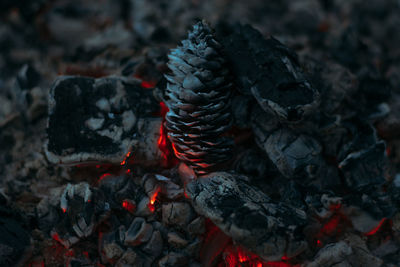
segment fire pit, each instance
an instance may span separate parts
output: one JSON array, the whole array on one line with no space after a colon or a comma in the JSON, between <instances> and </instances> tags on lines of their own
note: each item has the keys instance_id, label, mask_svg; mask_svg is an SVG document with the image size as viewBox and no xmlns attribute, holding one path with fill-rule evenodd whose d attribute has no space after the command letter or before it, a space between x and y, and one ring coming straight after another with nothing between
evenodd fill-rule
<instances>
[{"instance_id":1,"label":"fire pit","mask_svg":"<svg viewBox=\"0 0 400 267\"><path fill-rule=\"evenodd\" d=\"M99 7L95 2L36 1L21 5L7 2L4 7L6 25L0 27L0 67L5 70L0 78L0 134L2 149L0 168L0 266L201 266L207 267L342 266L398 266L400 262L400 190L399 139L400 135L398 49L393 43L400 40L395 27L400 6L396 1L373 1L373 8L364 6L357 1L347 3L314 1L280 3L248 2L245 10L241 1L233 1L231 10L218 0L205 3L172 1L107 1ZM350 26L341 22L342 16L349 16ZM385 28L381 32L376 29L377 24ZM30 37L36 42L25 44Z\"/></svg>"}]
</instances>

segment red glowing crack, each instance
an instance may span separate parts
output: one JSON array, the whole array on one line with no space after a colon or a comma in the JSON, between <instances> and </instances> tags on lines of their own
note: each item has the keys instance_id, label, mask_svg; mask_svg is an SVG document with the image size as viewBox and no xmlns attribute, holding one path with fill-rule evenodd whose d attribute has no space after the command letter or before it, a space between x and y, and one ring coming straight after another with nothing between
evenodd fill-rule
<instances>
[{"instance_id":1,"label":"red glowing crack","mask_svg":"<svg viewBox=\"0 0 400 267\"><path fill-rule=\"evenodd\" d=\"M134 212L136 208L136 206L129 200L124 200L122 203L122 207L126 210L131 213L135 213Z\"/></svg>"},{"instance_id":2,"label":"red glowing crack","mask_svg":"<svg viewBox=\"0 0 400 267\"><path fill-rule=\"evenodd\" d=\"M225 267L298 267L301 265L294 265L289 262L289 258L284 256L281 261L264 261L257 255L249 251L238 245L233 243L232 239L225 234L214 224L208 219L206 221L206 232L204 236L204 243L200 253L203 266L208 267L212 266Z\"/></svg>"},{"instance_id":3,"label":"red glowing crack","mask_svg":"<svg viewBox=\"0 0 400 267\"><path fill-rule=\"evenodd\" d=\"M376 234L388 221L388 219L387 218L383 218L376 227L369 231L369 232L363 234L367 236L372 236ZM391 223L390 220L389 223Z\"/></svg>"},{"instance_id":4,"label":"red glowing crack","mask_svg":"<svg viewBox=\"0 0 400 267\"><path fill-rule=\"evenodd\" d=\"M122 166L124 166L127 162L127 161L131 155L131 151L129 151L125 156L125 157L121 163L119 164Z\"/></svg>"},{"instance_id":5,"label":"red glowing crack","mask_svg":"<svg viewBox=\"0 0 400 267\"><path fill-rule=\"evenodd\" d=\"M155 205L157 197L160 191L160 188L158 188L152 195L150 198L149 202L148 207L151 212L154 212L155 210Z\"/></svg>"},{"instance_id":6,"label":"red glowing crack","mask_svg":"<svg viewBox=\"0 0 400 267\"><path fill-rule=\"evenodd\" d=\"M160 111L157 115L162 117L163 119L162 123L160 127L160 136L158 140L158 147L162 154L163 158L163 165L166 167L171 167L177 164L177 159L175 156L174 152L176 153L174 145L172 144L168 138L168 135L167 130L164 125L165 121L165 117L167 113L169 110L165 103L164 102L160 102Z\"/></svg>"},{"instance_id":7,"label":"red glowing crack","mask_svg":"<svg viewBox=\"0 0 400 267\"><path fill-rule=\"evenodd\" d=\"M111 175L110 173L106 173L102 174L99 178L99 182L100 181L105 178Z\"/></svg>"}]
</instances>

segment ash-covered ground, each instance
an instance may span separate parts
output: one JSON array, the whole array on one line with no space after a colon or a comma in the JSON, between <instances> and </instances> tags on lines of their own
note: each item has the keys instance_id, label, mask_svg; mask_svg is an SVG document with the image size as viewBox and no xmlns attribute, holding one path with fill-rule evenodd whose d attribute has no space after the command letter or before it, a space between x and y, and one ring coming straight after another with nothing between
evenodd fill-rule
<instances>
[{"instance_id":1,"label":"ash-covered ground","mask_svg":"<svg viewBox=\"0 0 400 267\"><path fill-rule=\"evenodd\" d=\"M17 1L3 0L0 5L0 230L0 265L59 266L191 266L224 264L233 266L288 266L303 264L310 266L389 266L398 266L400 255L400 215L399 211L400 185L400 2L375 0L233 1L226 0L200 1L157 0ZM318 242L292 261L285 257L270 262L254 256L240 256L242 252L229 238L221 234L211 241L220 245L207 250L203 245L213 234L213 225L192 208L177 173L186 172L176 166L160 127L165 113L158 103L163 101L169 49L176 47L195 22L206 19L223 36L227 27L236 23L249 23L267 38L272 36L298 54L299 65L321 95L321 108L329 115L340 114L342 121L350 120L349 135L356 136L361 133L355 145L374 143L367 134L372 130L362 123L352 123L358 120L373 125L378 139L385 141L386 162L376 164L384 167L384 177L389 186L393 213L371 230L371 218L360 211L357 216L350 210L332 211L330 205L341 203L332 192L325 193L328 214L323 214L322 230L307 243ZM55 95L50 92L58 75L97 77L115 76L117 96L103 95L110 98L122 97L133 101L110 107L120 120L115 130L100 133L112 139L112 143L87 144L79 128L69 128L68 122L90 114L98 114L97 110L81 108L72 99L64 98L64 111L57 119L66 123L52 132L46 130L54 108ZM266 156L262 148L272 150L280 137L292 140L290 134L285 132L270 141L257 140L258 148L251 139L256 129L266 130L262 120L254 119L261 125L249 127L249 121L236 119L235 140L245 148L250 142L252 150L241 149L235 165L236 172L249 176L258 188L275 200L286 199L291 206L297 201L296 189L278 192L281 188L297 188L293 183L265 182L263 177L293 176L295 171L279 164L281 155L274 154ZM69 146L71 131L81 138L75 147L67 147L66 153L85 152L76 156L49 155L47 147ZM244 111L253 103L245 97L233 99L237 119L249 115ZM348 152L327 151L324 145L324 161L333 166L339 158L327 156L353 152L352 147L342 148ZM97 88L100 96L103 82L94 82L78 78L74 87ZM346 170L340 179L351 180L356 168L351 158L342 164ZM99 120L89 118L81 123L94 131L98 129ZM386 212L357 204L378 217L386 218ZM107 110L95 93L87 102ZM335 180L320 178L323 189L335 187ZM227 42L227 55L234 56L235 43ZM128 144L139 151L137 155L128 155ZM127 87L137 90L133 95L124 95ZM241 68L235 68L237 77L246 76ZM145 89L151 89L155 99L149 100ZM326 139L335 140L331 135L343 135L342 131L335 131ZM90 164L81 159L108 161ZM218 253L219 260L213 259L220 246L225 248ZM305 123L299 131L309 133ZM355 181L349 188L361 186ZM126 178L134 172L134 180ZM78 203L90 201L86 207ZM317 118L328 124L329 119ZM301 200L296 208L303 209ZM79 219L86 215L84 224ZM379 205L371 201L370 206Z\"/></svg>"}]
</instances>

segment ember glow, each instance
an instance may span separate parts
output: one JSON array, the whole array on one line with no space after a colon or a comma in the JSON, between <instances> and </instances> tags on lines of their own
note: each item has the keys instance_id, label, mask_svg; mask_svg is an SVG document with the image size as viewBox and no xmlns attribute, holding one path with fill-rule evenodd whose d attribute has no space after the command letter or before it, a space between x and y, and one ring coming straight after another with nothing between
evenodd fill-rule
<instances>
[{"instance_id":1,"label":"ember glow","mask_svg":"<svg viewBox=\"0 0 400 267\"><path fill-rule=\"evenodd\" d=\"M61 243L61 240L58 234L57 233L53 233L52 236L53 239L60 243Z\"/></svg>"},{"instance_id":2,"label":"ember glow","mask_svg":"<svg viewBox=\"0 0 400 267\"><path fill-rule=\"evenodd\" d=\"M149 202L148 206L150 211L153 212L155 211L155 203L158 195L160 191L159 187L152 195L149 201Z\"/></svg>"},{"instance_id":3,"label":"ember glow","mask_svg":"<svg viewBox=\"0 0 400 267\"><path fill-rule=\"evenodd\" d=\"M376 227L371 230L363 235L370 236L371 236L377 233L383 226L384 225L388 222L388 219L387 218L383 218ZM390 220L389 223L391 223Z\"/></svg>"},{"instance_id":4,"label":"ember glow","mask_svg":"<svg viewBox=\"0 0 400 267\"><path fill-rule=\"evenodd\" d=\"M201 257L205 266L210 266L220 257L217 264L218 267L298 267L301 265L294 265L288 262L290 258L283 256L281 261L264 261L257 255L245 249L241 246L234 244L231 238L225 235L211 220L207 219L206 222L206 233L204 237L204 246L201 251ZM222 241L224 235L227 239L227 242Z\"/></svg>"},{"instance_id":5,"label":"ember glow","mask_svg":"<svg viewBox=\"0 0 400 267\"><path fill-rule=\"evenodd\" d=\"M124 200L122 203L122 207L126 210L131 213L135 213L134 212L136 208L134 204L129 200Z\"/></svg>"},{"instance_id":6,"label":"ember glow","mask_svg":"<svg viewBox=\"0 0 400 267\"><path fill-rule=\"evenodd\" d=\"M300 265L293 265L284 261L287 261L287 257L282 257L282 261L267 261L269 262L264 261L258 256L246 250L240 246L230 245L225 249L224 254L225 267L294 267ZM221 267L224 266L220 264Z\"/></svg>"},{"instance_id":7,"label":"ember glow","mask_svg":"<svg viewBox=\"0 0 400 267\"><path fill-rule=\"evenodd\" d=\"M329 218L321 221L322 226L319 231L316 235L314 240L316 247L323 247L326 242L331 239L335 239L344 233L347 227L351 226L351 222L349 220L340 210L341 204L337 205L332 205L330 210L334 211L333 215Z\"/></svg>"},{"instance_id":8,"label":"ember glow","mask_svg":"<svg viewBox=\"0 0 400 267\"><path fill-rule=\"evenodd\" d=\"M163 121L160 127L160 136L158 140L158 147L162 153L163 159L163 165L167 167L169 167L174 166L177 162L177 160L173 152L175 149L173 145L169 140L167 131L164 125L165 120L165 116L169 110L165 103L164 102L160 102L160 111L158 115L162 117Z\"/></svg>"},{"instance_id":9,"label":"ember glow","mask_svg":"<svg viewBox=\"0 0 400 267\"><path fill-rule=\"evenodd\" d=\"M122 166L124 166L129 158L131 154L131 151L129 151L126 155L124 159L120 164Z\"/></svg>"},{"instance_id":10,"label":"ember glow","mask_svg":"<svg viewBox=\"0 0 400 267\"><path fill-rule=\"evenodd\" d=\"M156 82L150 81L142 81L141 84L142 87L145 88L154 88L156 84Z\"/></svg>"},{"instance_id":11,"label":"ember glow","mask_svg":"<svg viewBox=\"0 0 400 267\"><path fill-rule=\"evenodd\" d=\"M100 181L106 177L112 175L109 173L105 173L103 174L99 177L99 181Z\"/></svg>"}]
</instances>

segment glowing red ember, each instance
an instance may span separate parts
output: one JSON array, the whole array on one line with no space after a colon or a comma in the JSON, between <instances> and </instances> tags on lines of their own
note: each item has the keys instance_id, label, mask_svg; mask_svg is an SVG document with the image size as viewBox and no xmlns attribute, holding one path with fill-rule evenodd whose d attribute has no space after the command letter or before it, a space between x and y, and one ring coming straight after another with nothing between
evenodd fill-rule
<instances>
[{"instance_id":1,"label":"glowing red ember","mask_svg":"<svg viewBox=\"0 0 400 267\"><path fill-rule=\"evenodd\" d=\"M162 153L164 159L163 164L165 167L169 167L174 166L177 162L177 160L173 152L174 148L173 145L168 138L168 134L166 129L164 125L165 120L165 116L169 110L165 103L164 102L160 102L160 111L158 115L162 117L163 121L160 127L160 136L158 140L158 147Z\"/></svg>"},{"instance_id":2,"label":"glowing red ember","mask_svg":"<svg viewBox=\"0 0 400 267\"><path fill-rule=\"evenodd\" d=\"M129 151L125 156L124 160L120 163L121 166L125 165L131 154L131 151Z\"/></svg>"},{"instance_id":3,"label":"glowing red ember","mask_svg":"<svg viewBox=\"0 0 400 267\"><path fill-rule=\"evenodd\" d=\"M136 208L136 206L131 202L133 201L128 200L124 200L122 203L122 207L126 210L131 213L135 213L134 212Z\"/></svg>"},{"instance_id":4,"label":"glowing red ember","mask_svg":"<svg viewBox=\"0 0 400 267\"><path fill-rule=\"evenodd\" d=\"M156 82L150 81L142 81L141 84L142 87L145 88L154 88L156 84Z\"/></svg>"},{"instance_id":5,"label":"glowing red ember","mask_svg":"<svg viewBox=\"0 0 400 267\"><path fill-rule=\"evenodd\" d=\"M100 181L106 177L112 175L109 173L105 173L103 174L99 177L99 181Z\"/></svg>"},{"instance_id":6,"label":"glowing red ember","mask_svg":"<svg viewBox=\"0 0 400 267\"><path fill-rule=\"evenodd\" d=\"M160 191L159 187L152 195L150 198L148 206L150 211L153 212L155 211L155 203L158 195Z\"/></svg>"},{"instance_id":7,"label":"glowing red ember","mask_svg":"<svg viewBox=\"0 0 400 267\"><path fill-rule=\"evenodd\" d=\"M269 262L264 261L257 255L250 252L239 246L234 245L230 245L225 249L224 254L224 258L226 267L294 267L300 265L293 265L289 263L285 262L289 257L282 257L282 261L267 261Z\"/></svg>"},{"instance_id":8,"label":"glowing red ember","mask_svg":"<svg viewBox=\"0 0 400 267\"><path fill-rule=\"evenodd\" d=\"M364 235L369 236L371 236L375 234L381 229L383 225L385 225L388 220L387 218L383 218L376 227L369 231L370 232L364 233Z\"/></svg>"}]
</instances>

